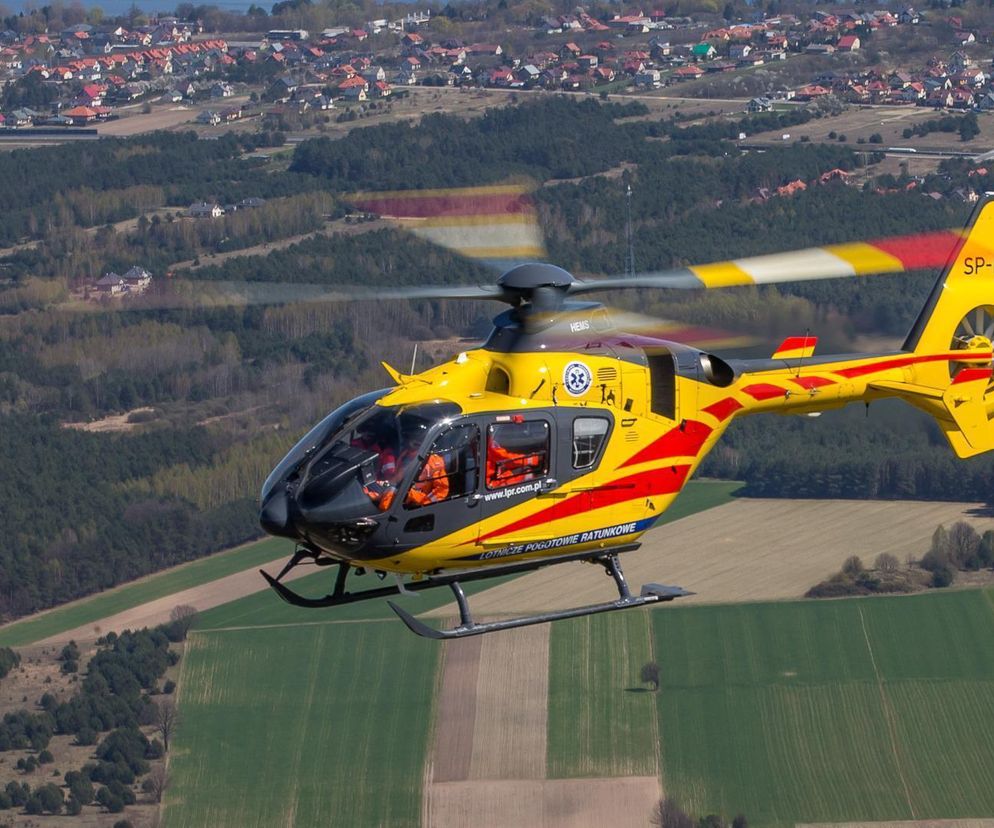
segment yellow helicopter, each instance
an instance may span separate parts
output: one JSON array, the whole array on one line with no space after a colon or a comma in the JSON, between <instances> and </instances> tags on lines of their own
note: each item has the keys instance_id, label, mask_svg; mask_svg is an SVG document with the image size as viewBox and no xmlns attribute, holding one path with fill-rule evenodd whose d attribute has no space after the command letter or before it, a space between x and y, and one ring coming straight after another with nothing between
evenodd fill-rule
<instances>
[{"instance_id":1,"label":"yellow helicopter","mask_svg":"<svg viewBox=\"0 0 994 828\"><path fill-rule=\"evenodd\" d=\"M680 343L618 329L606 307L578 298L594 292L632 288L698 289L897 272L934 264L939 239L922 237L840 245L619 278L582 281L550 263L524 263L506 270L494 286L421 288L384 295L495 300L508 304L486 342L422 373L404 375L386 365L394 385L351 400L316 425L268 476L260 497L260 523L267 533L295 540L298 550L277 577L262 573L282 598L301 607L328 607L442 587L452 589L461 617L454 630L435 630L392 602L390 606L413 632L431 638L454 638L667 601L689 594L680 587L646 583L636 595L628 588L619 559L663 514L734 418L756 413L804 414L897 396L935 417L959 458L994 449L992 358L994 331L994 195L988 194L977 206L965 233L956 233L954 249L902 348L896 352L816 356L814 336L789 337L769 359L732 360ZM602 565L616 585L617 597L604 603L484 623L474 620L461 584L573 561ZM332 590L323 598L303 598L281 582L288 571L305 561L338 567ZM396 584L350 592L347 582L351 572L395 576Z\"/></svg>"}]
</instances>

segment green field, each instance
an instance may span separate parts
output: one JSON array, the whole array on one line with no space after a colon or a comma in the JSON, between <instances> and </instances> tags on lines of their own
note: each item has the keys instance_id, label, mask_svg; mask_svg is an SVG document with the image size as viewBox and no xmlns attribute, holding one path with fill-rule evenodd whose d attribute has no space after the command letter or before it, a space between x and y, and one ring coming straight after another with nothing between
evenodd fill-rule
<instances>
[{"instance_id":1,"label":"green field","mask_svg":"<svg viewBox=\"0 0 994 828\"><path fill-rule=\"evenodd\" d=\"M433 713L433 694L441 647L413 636L398 623L368 622L194 633L185 656L179 686L183 719L170 754L171 791L166 800L166 826L268 827L278 825L371 825L414 826L420 824L422 777Z\"/></svg>"},{"instance_id":2,"label":"green field","mask_svg":"<svg viewBox=\"0 0 994 828\"><path fill-rule=\"evenodd\" d=\"M705 510L727 503L733 498L735 492L742 487L742 483L735 481L711 480L692 480L685 487L655 525L657 527Z\"/></svg>"},{"instance_id":3,"label":"green field","mask_svg":"<svg viewBox=\"0 0 994 828\"><path fill-rule=\"evenodd\" d=\"M642 775L657 774L658 733L654 694L638 680L642 665L652 660L650 617L646 611L631 611L583 618L552 624L550 635L547 770L549 778Z\"/></svg>"},{"instance_id":4,"label":"green field","mask_svg":"<svg viewBox=\"0 0 994 828\"><path fill-rule=\"evenodd\" d=\"M550 777L650 774L660 768L663 789L692 814L722 813L727 819L743 812L753 826L791 826L796 823L994 817L994 766L990 761L994 732L994 590L963 590L904 597L695 607L668 607L553 624L550 646L550 700L548 726L548 767ZM639 668L651 659L660 665L662 685L659 693L640 692Z\"/></svg>"},{"instance_id":5,"label":"green field","mask_svg":"<svg viewBox=\"0 0 994 828\"><path fill-rule=\"evenodd\" d=\"M977 590L898 598L664 609L652 613L654 647L662 672L662 689L656 698L661 731L663 787L686 808L697 813L747 814L750 824L786 826L794 823L994 816L994 767L989 760L994 739L994 612L990 594Z\"/></svg>"},{"instance_id":6,"label":"green field","mask_svg":"<svg viewBox=\"0 0 994 828\"><path fill-rule=\"evenodd\" d=\"M24 646L62 632L99 621L109 616L157 599L267 562L292 552L291 543L282 539L272 538L216 554L72 603L0 628L0 646Z\"/></svg>"}]
</instances>

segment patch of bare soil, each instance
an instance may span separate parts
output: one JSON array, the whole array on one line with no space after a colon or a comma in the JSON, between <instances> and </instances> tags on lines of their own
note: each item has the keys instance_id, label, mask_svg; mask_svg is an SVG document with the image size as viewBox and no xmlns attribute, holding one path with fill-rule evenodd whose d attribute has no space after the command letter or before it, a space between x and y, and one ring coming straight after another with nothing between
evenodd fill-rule
<instances>
[{"instance_id":1,"label":"patch of bare soil","mask_svg":"<svg viewBox=\"0 0 994 828\"><path fill-rule=\"evenodd\" d=\"M483 637L476 694L476 711L469 779L545 779L546 768L549 635L549 625L543 624Z\"/></svg>"},{"instance_id":2,"label":"patch of bare soil","mask_svg":"<svg viewBox=\"0 0 994 828\"><path fill-rule=\"evenodd\" d=\"M431 779L437 783L469 780L476 715L477 689L483 637L478 636L465 639L448 641L444 643L442 678L437 700L438 717L431 756Z\"/></svg>"},{"instance_id":3,"label":"patch of bare soil","mask_svg":"<svg viewBox=\"0 0 994 828\"><path fill-rule=\"evenodd\" d=\"M633 590L648 581L680 585L697 594L679 600L680 604L755 601L799 598L812 586L840 569L847 556L858 555L868 567L879 553L890 552L903 562L909 555L919 559L927 550L935 527L965 519L981 532L994 528L994 514L983 504L878 501L742 499L654 529L643 537L641 550L624 554L622 562ZM470 603L476 614L520 614L598 602L613 597L612 588L599 567L579 563L552 567L519 578L475 595ZM456 611L452 604L427 615L450 616Z\"/></svg>"},{"instance_id":4,"label":"patch of bare soil","mask_svg":"<svg viewBox=\"0 0 994 828\"><path fill-rule=\"evenodd\" d=\"M132 415L138 414L153 413L155 409L148 407L139 407L118 415L110 415L99 420L87 422L70 422L62 423L63 428L95 433L125 432L133 430L142 423L131 421Z\"/></svg>"},{"instance_id":5,"label":"patch of bare soil","mask_svg":"<svg viewBox=\"0 0 994 828\"><path fill-rule=\"evenodd\" d=\"M57 659L62 647L36 645L28 648L18 648L22 658L21 665L0 682L0 714L21 710L39 712L38 702L43 694L52 692L60 701L66 700L77 691L77 677L85 674L86 664L95 652L95 647L82 652L79 674L62 675ZM39 755L31 750L13 750L0 753L0 790L10 782L26 783L34 790L50 782L63 787L65 774L73 770L81 770L86 763L95 760L95 746L76 745L74 736L54 735L47 747L54 760L27 774L15 767L19 759ZM133 787L138 802L120 814L112 814L95 805L85 806L78 816L31 816L16 809L0 812L0 826L18 828L107 828L125 818L136 828L149 828L158 825L158 805L145 801L148 796L140 791L140 780ZM158 738L153 728L142 729L148 739Z\"/></svg>"},{"instance_id":6,"label":"patch of bare soil","mask_svg":"<svg viewBox=\"0 0 994 828\"><path fill-rule=\"evenodd\" d=\"M79 674L62 674L57 658L62 646L52 646L17 647L22 662L0 681L0 715L27 708L31 711L44 693L51 693L61 700L67 699L75 692ZM81 668L84 663L92 653L84 653ZM4 754L0 754L0 767L2 769Z\"/></svg>"},{"instance_id":7,"label":"patch of bare soil","mask_svg":"<svg viewBox=\"0 0 994 828\"><path fill-rule=\"evenodd\" d=\"M237 599L267 588L255 567L166 596L86 625L52 636L40 642L41 646L62 645L72 639L79 643L90 642L112 631L119 633L126 629L140 629L168 622L171 610L180 605L190 605L200 612ZM301 566L290 573L282 580L287 583L314 572L313 567ZM285 563L285 556L266 564L263 568L275 575Z\"/></svg>"},{"instance_id":8,"label":"patch of bare soil","mask_svg":"<svg viewBox=\"0 0 994 828\"><path fill-rule=\"evenodd\" d=\"M433 828L447 828L451 826L485 825L489 828L562 828L644 828L662 792L656 777L624 777L612 779L514 780L442 783L431 785L426 823Z\"/></svg>"}]
</instances>

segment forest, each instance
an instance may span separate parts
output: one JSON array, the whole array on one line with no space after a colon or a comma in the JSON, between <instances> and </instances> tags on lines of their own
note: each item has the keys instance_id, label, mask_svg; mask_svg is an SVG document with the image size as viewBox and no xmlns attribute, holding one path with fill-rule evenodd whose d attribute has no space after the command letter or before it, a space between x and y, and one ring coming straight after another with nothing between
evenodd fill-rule
<instances>
[{"instance_id":1,"label":"forest","mask_svg":"<svg viewBox=\"0 0 994 828\"><path fill-rule=\"evenodd\" d=\"M366 189L438 187L531 180L550 259L580 275L621 272L625 258L625 188L631 184L635 266L652 269L850 240L962 226L969 208L951 199L933 201L876 172L874 161L842 145L798 144L742 154L727 139L733 132L769 128L769 116L751 116L713 125L647 118L645 106L555 98L495 109L474 120L435 114L419 123L356 128L344 139L315 138L298 144L286 164L257 157L258 135L201 142L182 132L0 154L0 179L13 182L0 223L1 243L22 245L0 260L0 487L0 522L9 529L0 548L0 615L14 618L257 536L255 499L264 476L307 427L344 400L388 382L379 360L406 367L418 341L420 368L484 337L495 308L481 303L403 302L141 310L140 304L80 312L66 298L83 278L136 265L190 280L316 282L345 287L449 282L488 283L496 276L482 266L378 223L345 226L345 194ZM752 495L988 499L992 466L986 459L958 464L931 422L910 411L874 404L869 416L852 410L812 419L759 418L734 424L701 472L744 480ZM775 289L611 296L609 302L658 316L752 333L761 339L763 356L780 336L813 331L824 348L850 349L859 334L903 336L936 274L924 273L905 277L791 284ZM267 199L264 206L205 222L182 218L176 210L204 197L227 203L251 196ZM956 186L994 186L959 160L947 162L920 187L946 193ZM810 186L790 198L758 198L758 194L800 179ZM850 183L818 183L831 170L851 172Z\"/></svg>"}]
</instances>

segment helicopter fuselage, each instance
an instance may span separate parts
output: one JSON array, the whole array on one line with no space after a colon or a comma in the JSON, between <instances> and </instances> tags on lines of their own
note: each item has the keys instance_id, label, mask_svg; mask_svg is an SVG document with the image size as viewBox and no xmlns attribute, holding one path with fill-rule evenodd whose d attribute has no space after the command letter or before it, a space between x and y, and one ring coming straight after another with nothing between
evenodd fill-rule
<instances>
[{"instance_id":1,"label":"helicopter fuselage","mask_svg":"<svg viewBox=\"0 0 994 828\"><path fill-rule=\"evenodd\" d=\"M513 310L501 316L485 345L414 376L392 373L397 386L359 399L329 416L322 434L307 436L267 480L262 506L262 527L354 566L389 572L425 574L608 548L634 541L662 516L734 417L760 412L807 413L892 395L887 383L905 383L924 358L901 352L813 358L809 350L779 351L775 359L731 362L683 344L612 331L601 318L599 306L582 306L558 314L537 332L516 324ZM942 370L961 352L928 356ZM989 346L977 361L990 360Z\"/></svg>"}]
</instances>

